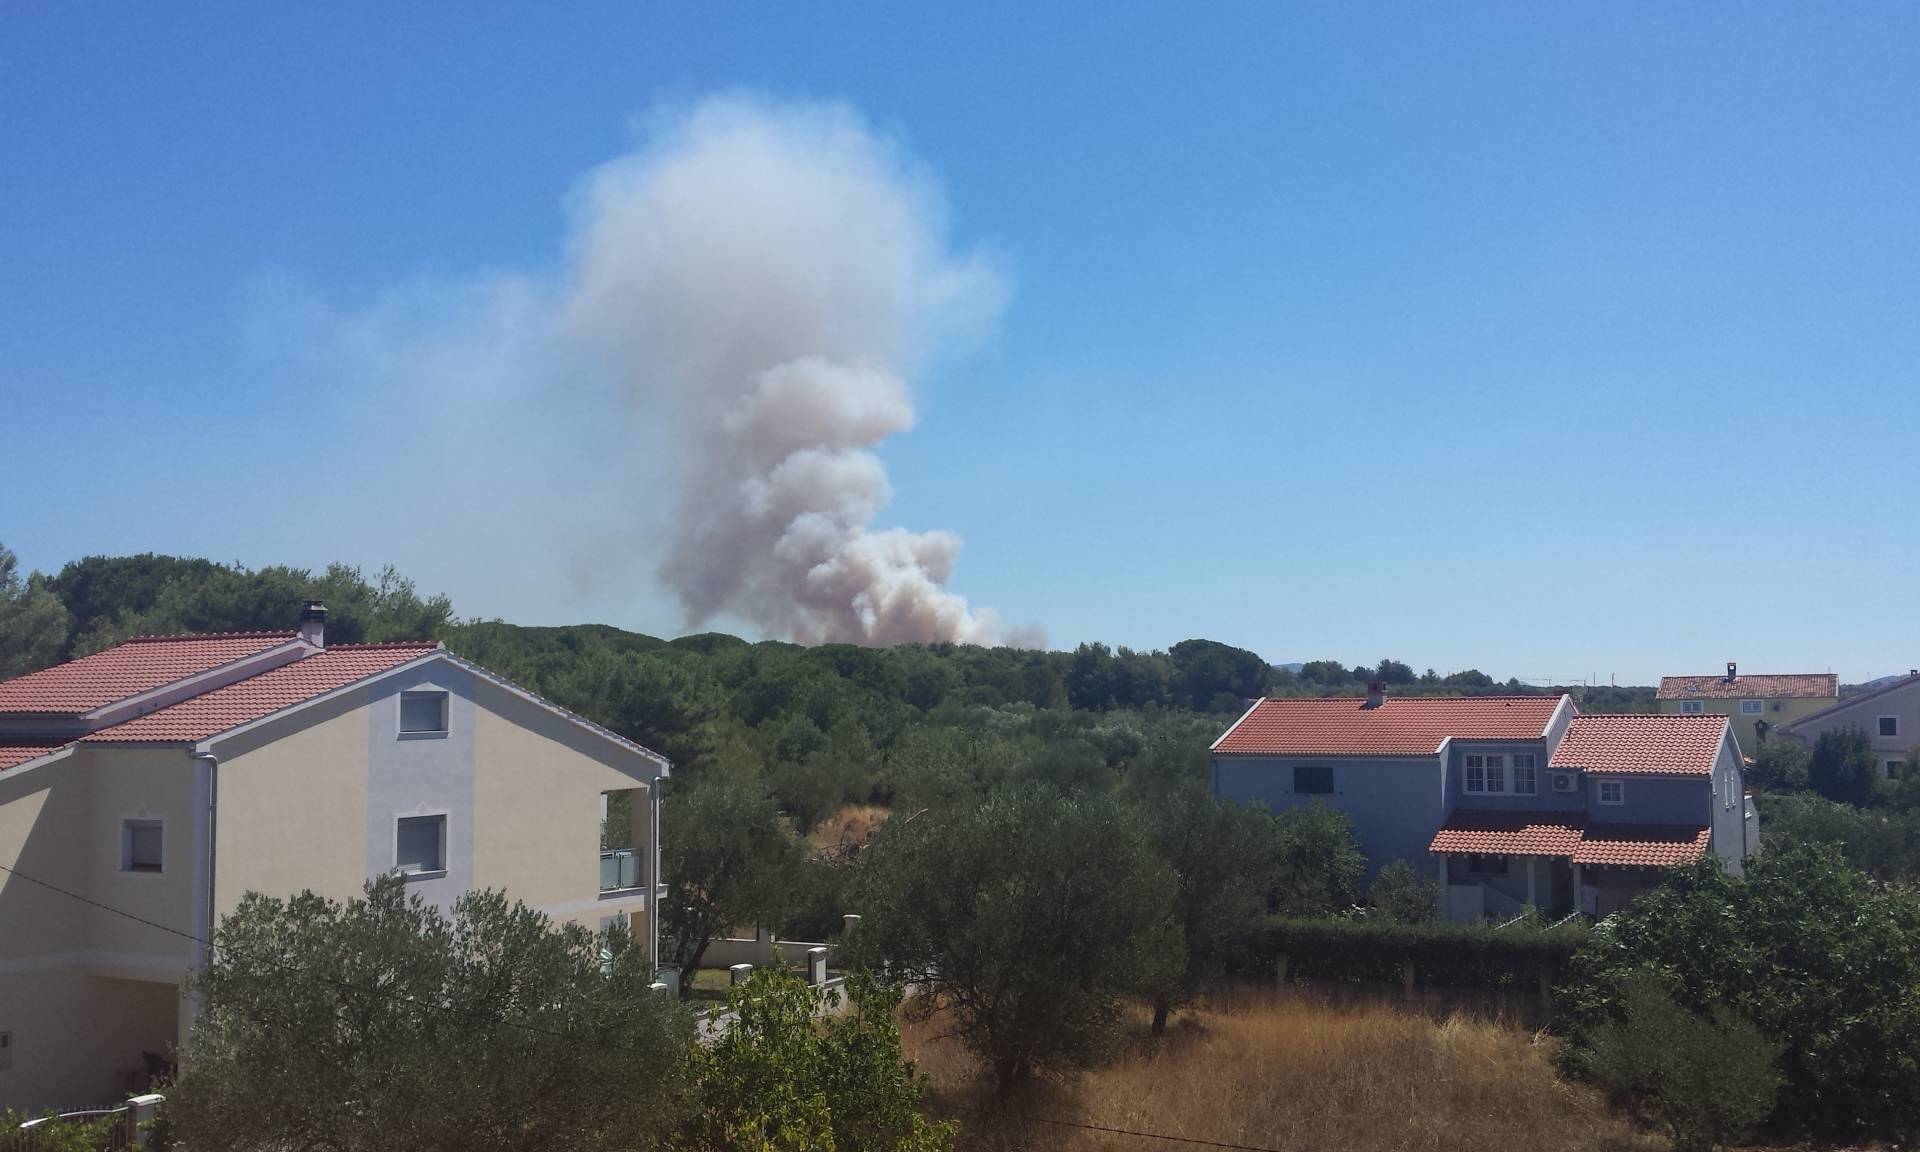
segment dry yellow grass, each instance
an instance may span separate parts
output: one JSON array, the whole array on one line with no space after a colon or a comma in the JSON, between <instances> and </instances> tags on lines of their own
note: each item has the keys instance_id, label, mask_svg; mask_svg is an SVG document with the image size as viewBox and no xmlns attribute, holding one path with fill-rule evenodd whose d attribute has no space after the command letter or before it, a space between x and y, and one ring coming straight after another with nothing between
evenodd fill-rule
<instances>
[{"instance_id":1,"label":"dry yellow grass","mask_svg":"<svg viewBox=\"0 0 1920 1152\"><path fill-rule=\"evenodd\" d=\"M890 815L888 808L872 805L849 805L840 809L815 828L810 835L811 850L816 854L849 855L863 847Z\"/></svg>"},{"instance_id":2,"label":"dry yellow grass","mask_svg":"<svg viewBox=\"0 0 1920 1152\"><path fill-rule=\"evenodd\" d=\"M1027 1122L1008 1113L1072 1120L1125 1129L1299 1152L1448 1152L1587 1152L1665 1148L1608 1111L1594 1092L1556 1077L1548 1041L1465 1016L1438 1021L1389 1006L1335 1006L1247 991L1180 1017L1158 1043L1146 1037L1144 1015L1115 1059L1064 1086L1043 1086L1005 1109L995 1103L956 1042L938 1037L938 1021L903 1028L907 1049L933 1081L932 1111L961 1122L959 1152L1034 1150L1138 1152L1199 1147Z\"/></svg>"}]
</instances>

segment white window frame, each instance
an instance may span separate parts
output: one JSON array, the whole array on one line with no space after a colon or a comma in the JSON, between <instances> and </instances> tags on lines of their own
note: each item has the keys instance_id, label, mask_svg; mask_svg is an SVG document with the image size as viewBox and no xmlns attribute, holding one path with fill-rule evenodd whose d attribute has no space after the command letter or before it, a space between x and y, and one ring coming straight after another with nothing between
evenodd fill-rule
<instances>
[{"instance_id":1,"label":"white window frame","mask_svg":"<svg viewBox=\"0 0 1920 1152\"><path fill-rule=\"evenodd\" d=\"M1513 753L1511 757L1509 780L1513 795L1538 796L1538 776L1537 753ZM1520 774L1523 769L1527 774L1527 787L1523 790L1520 786Z\"/></svg>"},{"instance_id":2,"label":"white window frame","mask_svg":"<svg viewBox=\"0 0 1920 1152\"><path fill-rule=\"evenodd\" d=\"M1704 701L1695 699L1680 700L1679 710L1681 714L1704 714L1705 710Z\"/></svg>"},{"instance_id":3,"label":"white window frame","mask_svg":"<svg viewBox=\"0 0 1920 1152\"><path fill-rule=\"evenodd\" d=\"M1899 728L1899 716L1881 716L1877 718L1876 731L1880 738L1896 738L1900 735ZM1884 726L1891 721L1892 731L1886 731Z\"/></svg>"},{"instance_id":4,"label":"white window frame","mask_svg":"<svg viewBox=\"0 0 1920 1152\"><path fill-rule=\"evenodd\" d=\"M1616 778L1609 778L1595 780L1595 802L1600 805L1613 806L1619 806L1624 804L1624 780ZM1607 796L1610 788L1614 791L1614 798L1608 800Z\"/></svg>"},{"instance_id":5,"label":"white window frame","mask_svg":"<svg viewBox=\"0 0 1920 1152\"><path fill-rule=\"evenodd\" d=\"M123 817L120 824L119 873L126 875L161 876L166 874L167 839L165 818L156 816L133 815ZM159 868L136 868L132 866L132 832L135 824L152 826L159 831L161 841Z\"/></svg>"},{"instance_id":6,"label":"white window frame","mask_svg":"<svg viewBox=\"0 0 1920 1152\"><path fill-rule=\"evenodd\" d=\"M396 723L399 736L403 739L425 739L446 737L450 733L451 719L451 693L444 689L430 686L421 686L400 691L396 707ZM440 729L409 729L405 727L406 703L409 697L419 698L429 696L437 697L440 704Z\"/></svg>"},{"instance_id":7,"label":"white window frame","mask_svg":"<svg viewBox=\"0 0 1920 1152\"><path fill-rule=\"evenodd\" d=\"M1743 699L1740 703L1740 712L1742 716L1753 715L1764 715L1765 709L1765 704L1763 700L1751 699Z\"/></svg>"},{"instance_id":8,"label":"white window frame","mask_svg":"<svg viewBox=\"0 0 1920 1152\"><path fill-rule=\"evenodd\" d=\"M451 812L442 810L396 814L393 825L392 848L393 870L408 882L438 878L447 876L451 842ZM399 860L399 838L402 821L429 819L440 819L439 868L408 871L403 868Z\"/></svg>"},{"instance_id":9,"label":"white window frame","mask_svg":"<svg viewBox=\"0 0 1920 1152\"><path fill-rule=\"evenodd\" d=\"M1463 753L1463 790L1468 795L1511 795L1512 776L1507 764L1508 755L1504 753ZM1474 775L1477 770L1480 775L1480 787L1474 787ZM1491 787L1495 773L1498 773L1498 787Z\"/></svg>"}]
</instances>

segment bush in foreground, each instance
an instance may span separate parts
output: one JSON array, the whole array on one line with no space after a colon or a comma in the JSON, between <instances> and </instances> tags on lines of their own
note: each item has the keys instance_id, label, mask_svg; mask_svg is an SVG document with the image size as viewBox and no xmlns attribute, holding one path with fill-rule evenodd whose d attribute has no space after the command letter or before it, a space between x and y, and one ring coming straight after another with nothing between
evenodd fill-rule
<instances>
[{"instance_id":1,"label":"bush in foreground","mask_svg":"<svg viewBox=\"0 0 1920 1152\"><path fill-rule=\"evenodd\" d=\"M1781 1077L1773 1064L1782 1047L1766 1039L1752 1024L1722 1008L1705 1017L1675 1004L1657 975L1645 970L1629 978L1622 991L1619 1021L1609 1021L1595 1029L1579 1059L1583 1071L1609 1092L1615 1102L1644 1117L1657 1120L1670 1132L1676 1152L1707 1152L1744 1135L1771 1113Z\"/></svg>"},{"instance_id":2,"label":"bush in foreground","mask_svg":"<svg viewBox=\"0 0 1920 1152\"><path fill-rule=\"evenodd\" d=\"M1828 1139L1909 1138L1920 1132L1920 1096L1913 1091L1920 1067L1920 893L1903 885L1883 885L1847 865L1836 847L1804 844L1750 861L1745 879L1728 876L1712 859L1679 873L1594 930L1576 957L1566 998L1575 1048L1589 1050L1606 1029L1624 1024L1624 992L1640 970L1655 969L1679 1005L1709 1017L1722 1010L1748 1019L1768 1041L1781 1046L1778 1064L1782 1079L1774 1121Z\"/></svg>"},{"instance_id":3,"label":"bush in foreground","mask_svg":"<svg viewBox=\"0 0 1920 1152\"><path fill-rule=\"evenodd\" d=\"M339 903L307 892L286 901L249 893L220 925L213 961L193 982L205 1006L182 1056L180 1076L167 1095L176 1136L197 1152L282 1148L361 1150L606 1150L648 1146L668 1132L677 1117L691 1027L685 1013L648 990L653 974L641 949L628 948L609 958L594 935L574 925L555 930L545 917L492 891L463 895L448 917L408 894L398 876L368 883L365 898Z\"/></svg>"},{"instance_id":4,"label":"bush in foreground","mask_svg":"<svg viewBox=\"0 0 1920 1152\"><path fill-rule=\"evenodd\" d=\"M952 1148L952 1126L928 1121L919 1110L926 1082L902 1056L895 1015L900 996L859 974L848 982L849 1011L817 1020L813 1014L821 992L781 969L763 969L729 992L728 1007L738 1018L714 1040L692 1049L692 1065L698 1088L697 1105L674 1142L677 1152L945 1152Z\"/></svg>"}]
</instances>

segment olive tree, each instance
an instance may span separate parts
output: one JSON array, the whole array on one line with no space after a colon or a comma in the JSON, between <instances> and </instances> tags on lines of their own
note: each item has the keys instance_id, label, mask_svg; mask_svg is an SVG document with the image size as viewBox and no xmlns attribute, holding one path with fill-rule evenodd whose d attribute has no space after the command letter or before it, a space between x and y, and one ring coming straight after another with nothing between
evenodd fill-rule
<instances>
[{"instance_id":1,"label":"olive tree","mask_svg":"<svg viewBox=\"0 0 1920 1152\"><path fill-rule=\"evenodd\" d=\"M1157 857L1136 814L1111 795L1063 792L1042 782L1002 786L981 799L890 820L860 857L855 884L856 908L864 917L851 941L858 957L919 989L908 1010L945 1016L1005 1095L1033 1077L1085 1063L1101 1050L1144 970L1160 962L1174 941L1168 929L1175 882Z\"/></svg>"}]
</instances>

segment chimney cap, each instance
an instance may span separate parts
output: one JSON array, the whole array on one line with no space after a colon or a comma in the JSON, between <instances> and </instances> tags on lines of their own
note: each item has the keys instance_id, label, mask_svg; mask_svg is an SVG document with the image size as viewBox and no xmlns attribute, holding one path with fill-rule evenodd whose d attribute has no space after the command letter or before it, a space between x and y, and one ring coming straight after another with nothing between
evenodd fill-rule
<instances>
[{"instance_id":1,"label":"chimney cap","mask_svg":"<svg viewBox=\"0 0 1920 1152\"><path fill-rule=\"evenodd\" d=\"M303 622L310 621L325 621L328 615L328 611L323 601L316 599L306 599L299 619Z\"/></svg>"},{"instance_id":2,"label":"chimney cap","mask_svg":"<svg viewBox=\"0 0 1920 1152\"><path fill-rule=\"evenodd\" d=\"M1727 662L1726 681L1730 683L1737 679L1737 663L1732 661Z\"/></svg>"}]
</instances>

